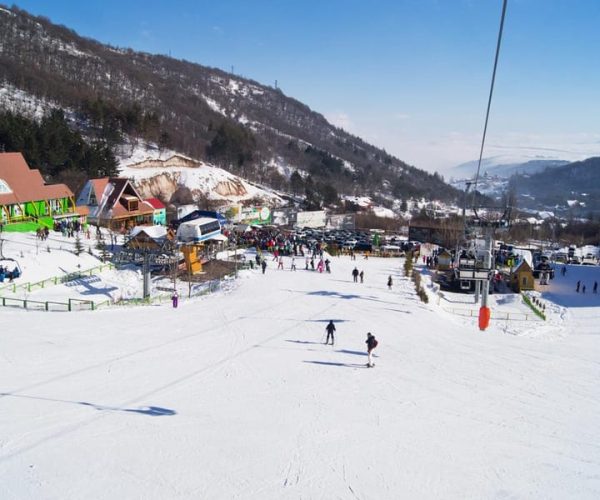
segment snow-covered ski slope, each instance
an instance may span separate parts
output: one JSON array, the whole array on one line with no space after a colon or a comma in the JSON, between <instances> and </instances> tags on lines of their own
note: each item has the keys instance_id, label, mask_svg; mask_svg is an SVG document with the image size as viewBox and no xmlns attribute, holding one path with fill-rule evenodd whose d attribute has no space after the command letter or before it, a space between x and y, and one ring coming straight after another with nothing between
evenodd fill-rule
<instances>
[{"instance_id":1,"label":"snow-covered ski slope","mask_svg":"<svg viewBox=\"0 0 600 500\"><path fill-rule=\"evenodd\" d=\"M548 311L555 318L547 323L495 323L483 334L473 320L447 314L432 303L423 305L401 273L402 260L332 258L332 275L307 271L297 258L298 272L278 271L271 260L265 276L258 271L245 271L232 291L184 303L176 310L167 305L73 313L49 313L0 310L0 496L3 500L24 499L483 499L491 498L592 499L600 498L600 331L596 320L600 296L592 297L589 284L585 305ZM576 273L598 273L598 268L571 268L566 277L556 277L556 292L573 295ZM374 369L366 369L365 337L369 330L379 339ZM335 347L323 345L326 323L332 318L337 324ZM365 271L365 283L352 283L351 271L355 264ZM393 291L386 288L387 275L393 276Z\"/></svg>"}]
</instances>

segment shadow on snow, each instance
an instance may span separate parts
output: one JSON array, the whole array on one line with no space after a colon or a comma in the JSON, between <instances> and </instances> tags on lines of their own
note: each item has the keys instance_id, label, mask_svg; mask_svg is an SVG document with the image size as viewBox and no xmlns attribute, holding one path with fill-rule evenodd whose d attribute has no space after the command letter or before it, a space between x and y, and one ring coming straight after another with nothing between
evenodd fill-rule
<instances>
[{"instance_id":1,"label":"shadow on snow","mask_svg":"<svg viewBox=\"0 0 600 500\"><path fill-rule=\"evenodd\" d=\"M366 364L347 363L335 362L323 361L309 360L305 360L304 363L329 366L343 367L358 368L367 368Z\"/></svg>"},{"instance_id":2,"label":"shadow on snow","mask_svg":"<svg viewBox=\"0 0 600 500\"><path fill-rule=\"evenodd\" d=\"M0 393L0 396L5 396L55 402L67 403L80 405L90 407L100 411L116 411L134 413L151 416L172 416L177 414L176 411L166 408L151 406L136 408L122 408L99 405L92 403L81 401L73 401L50 398L35 396L23 395L8 393Z\"/></svg>"}]
</instances>

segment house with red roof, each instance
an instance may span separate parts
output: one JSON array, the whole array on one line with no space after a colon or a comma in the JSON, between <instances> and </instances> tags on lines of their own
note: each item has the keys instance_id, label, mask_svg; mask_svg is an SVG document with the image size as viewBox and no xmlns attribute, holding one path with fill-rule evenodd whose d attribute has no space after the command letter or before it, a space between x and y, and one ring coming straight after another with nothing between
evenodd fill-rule
<instances>
[{"instance_id":1,"label":"house with red roof","mask_svg":"<svg viewBox=\"0 0 600 500\"><path fill-rule=\"evenodd\" d=\"M77 207L72 191L64 184L46 184L39 170L30 168L21 153L0 153L0 224L3 230L12 231L34 231L41 227L53 228L56 223L63 219L72 220L85 224L88 211L85 207Z\"/></svg>"},{"instance_id":2,"label":"house with red roof","mask_svg":"<svg viewBox=\"0 0 600 500\"><path fill-rule=\"evenodd\" d=\"M152 206L154 210L153 223L155 225L159 225L166 226L166 206L157 198L151 198L144 200Z\"/></svg>"},{"instance_id":3,"label":"house with red roof","mask_svg":"<svg viewBox=\"0 0 600 500\"><path fill-rule=\"evenodd\" d=\"M77 207L87 207L89 211L88 219L90 223L117 231L126 231L136 226L153 224L154 207L140 196L130 180L125 178L106 178L90 179L83 188L77 199Z\"/></svg>"}]
</instances>

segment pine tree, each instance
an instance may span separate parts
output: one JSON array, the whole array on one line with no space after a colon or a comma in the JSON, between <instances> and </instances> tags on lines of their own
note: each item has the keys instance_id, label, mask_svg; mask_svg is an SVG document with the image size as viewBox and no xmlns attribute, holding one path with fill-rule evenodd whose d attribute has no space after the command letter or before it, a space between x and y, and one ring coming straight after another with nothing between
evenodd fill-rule
<instances>
[{"instance_id":1,"label":"pine tree","mask_svg":"<svg viewBox=\"0 0 600 500\"><path fill-rule=\"evenodd\" d=\"M74 251L77 256L79 256L84 250L79 233L77 233L75 239L75 249Z\"/></svg>"}]
</instances>

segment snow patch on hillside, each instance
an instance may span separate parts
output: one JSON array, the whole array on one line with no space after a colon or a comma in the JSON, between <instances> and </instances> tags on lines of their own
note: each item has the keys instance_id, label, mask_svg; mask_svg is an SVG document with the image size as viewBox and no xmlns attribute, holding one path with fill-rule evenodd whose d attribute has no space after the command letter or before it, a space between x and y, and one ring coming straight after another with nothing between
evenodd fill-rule
<instances>
[{"instance_id":1,"label":"snow patch on hillside","mask_svg":"<svg viewBox=\"0 0 600 500\"><path fill-rule=\"evenodd\" d=\"M207 105L214 111L224 116L228 116L225 110L213 99L202 94L202 98L206 101Z\"/></svg>"},{"instance_id":2,"label":"snow patch on hillside","mask_svg":"<svg viewBox=\"0 0 600 500\"><path fill-rule=\"evenodd\" d=\"M172 150L160 150L155 146L140 142L137 146L123 148L118 159L121 176L132 178L143 196L147 197L160 195L168 198L180 187L185 186L193 192L200 193L210 199L233 203L237 203L256 198L260 198L266 203L276 207L283 204L283 199L276 194L256 186L239 177L211 164L184 156ZM196 167L186 166L182 160L182 165L173 164L167 168L163 167L135 168L135 165L147 160L166 160L175 157L196 162Z\"/></svg>"},{"instance_id":3,"label":"snow patch on hillside","mask_svg":"<svg viewBox=\"0 0 600 500\"><path fill-rule=\"evenodd\" d=\"M34 96L9 84L4 84L0 89L0 110L8 111L17 114L21 114L30 119L34 119L38 121L51 110L57 108L61 107L51 101Z\"/></svg>"}]
</instances>

